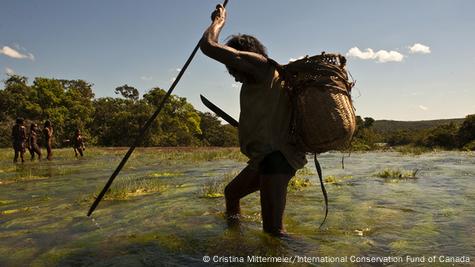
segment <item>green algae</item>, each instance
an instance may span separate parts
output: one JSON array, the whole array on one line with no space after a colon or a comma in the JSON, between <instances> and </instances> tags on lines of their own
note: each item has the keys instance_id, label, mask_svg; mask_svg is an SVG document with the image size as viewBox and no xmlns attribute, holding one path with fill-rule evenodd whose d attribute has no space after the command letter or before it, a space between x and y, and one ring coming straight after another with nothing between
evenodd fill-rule
<instances>
[{"instance_id":1,"label":"green algae","mask_svg":"<svg viewBox=\"0 0 475 267\"><path fill-rule=\"evenodd\" d=\"M178 172L155 172L150 174L147 176L154 177L171 177L182 176L185 174Z\"/></svg>"},{"instance_id":2,"label":"green algae","mask_svg":"<svg viewBox=\"0 0 475 267\"><path fill-rule=\"evenodd\" d=\"M202 185L201 190L199 196L203 198L219 198L224 197L224 190L227 184L238 175L239 171L235 170L233 170L223 174L221 177L217 178L213 178L209 179Z\"/></svg>"},{"instance_id":3,"label":"green algae","mask_svg":"<svg viewBox=\"0 0 475 267\"><path fill-rule=\"evenodd\" d=\"M319 190L300 190L288 195L284 221L288 232L297 237L295 241L284 241L262 234L259 193L250 194L241 200L242 216L239 230L228 229L224 214L225 205L222 198L202 198L202 189L210 181L215 181L220 189L215 191L222 194L224 186L246 165L240 160L233 159L235 151L195 152L202 155L192 156L193 150L178 151L139 149L129 163L133 168L124 170L110 189L129 194L101 202L91 219L84 215L94 199L92 193L100 190L127 149L97 149L94 156L91 149L81 161L71 157L71 151L66 151L51 162L26 163L8 172L0 172L0 182L19 176L43 176L49 178L25 180L1 185L0 211L19 210L8 214L0 214L0 266L117 266L128 264L155 266L165 261L173 265L192 265L200 262L203 255L295 255L318 256L378 255L414 255L426 253L448 255L469 254L474 251L473 236L475 173L473 156L468 153L432 153L414 157L406 157L396 153L356 153L346 162L345 172L332 167L340 161L339 156L331 153L322 155L320 160L325 169L329 196L329 217L322 229L317 229L323 217L323 199ZM413 182L387 183L373 175L387 165L400 170L422 169L425 178ZM319 182L314 170L309 168L300 176L312 183ZM0 162L0 171L12 167L9 157L7 162ZM150 190L144 194L139 190Z\"/></svg>"},{"instance_id":4,"label":"green algae","mask_svg":"<svg viewBox=\"0 0 475 267\"><path fill-rule=\"evenodd\" d=\"M106 193L104 197L105 200L127 200L133 197L150 194L161 193L168 187L156 179L152 179L147 177L131 177L126 177L118 180Z\"/></svg>"},{"instance_id":5,"label":"green algae","mask_svg":"<svg viewBox=\"0 0 475 267\"><path fill-rule=\"evenodd\" d=\"M312 183L309 178L305 178L300 176L294 176L290 181L287 188L289 192L301 191L302 190L312 185Z\"/></svg>"},{"instance_id":6,"label":"green algae","mask_svg":"<svg viewBox=\"0 0 475 267\"><path fill-rule=\"evenodd\" d=\"M5 205L10 204L16 202L13 200L0 200L0 205Z\"/></svg>"},{"instance_id":7,"label":"green algae","mask_svg":"<svg viewBox=\"0 0 475 267\"><path fill-rule=\"evenodd\" d=\"M392 179L390 178L403 179L414 179L418 178L417 175L419 171L419 169L417 169L410 171L395 169L386 168L376 173L376 177Z\"/></svg>"},{"instance_id":8,"label":"green algae","mask_svg":"<svg viewBox=\"0 0 475 267\"><path fill-rule=\"evenodd\" d=\"M324 182L328 184L333 184L337 185L341 184L343 180L350 179L353 177L350 175L339 175L341 176L333 175L329 175L324 178Z\"/></svg>"}]
</instances>

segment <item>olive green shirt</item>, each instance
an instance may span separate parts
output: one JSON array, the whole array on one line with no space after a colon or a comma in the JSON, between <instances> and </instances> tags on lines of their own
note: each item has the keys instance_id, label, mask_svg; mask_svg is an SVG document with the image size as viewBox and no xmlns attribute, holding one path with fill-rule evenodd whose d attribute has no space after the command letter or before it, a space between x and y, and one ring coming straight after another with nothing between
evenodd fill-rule
<instances>
[{"instance_id":1,"label":"olive green shirt","mask_svg":"<svg viewBox=\"0 0 475 267\"><path fill-rule=\"evenodd\" d=\"M250 84L246 83L242 85L240 93L239 137L241 152L250 159L249 164L253 169L257 169L260 162L265 156L274 151L280 151L284 156L292 167L297 170L303 167L307 162L305 157L305 153L298 151L290 135L289 131L291 116L291 104L289 96L283 87L283 83L274 67L270 66L266 78L258 83L254 83Z\"/></svg>"}]
</instances>

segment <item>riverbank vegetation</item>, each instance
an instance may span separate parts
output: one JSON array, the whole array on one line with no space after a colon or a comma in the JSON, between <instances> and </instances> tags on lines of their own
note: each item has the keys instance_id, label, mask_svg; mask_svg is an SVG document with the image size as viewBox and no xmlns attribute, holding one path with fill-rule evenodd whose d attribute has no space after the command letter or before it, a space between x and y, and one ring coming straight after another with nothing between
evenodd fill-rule
<instances>
[{"instance_id":1,"label":"riverbank vegetation","mask_svg":"<svg viewBox=\"0 0 475 267\"><path fill-rule=\"evenodd\" d=\"M352 150L360 151L379 150L392 150L400 152L404 154L420 154L426 152L437 150L475 150L475 114L467 115L463 120L447 120L445 124L440 121L435 121L435 127L425 122L420 123L425 127L418 127L418 122L413 123L415 126L411 128L392 128L388 127L384 128L380 125L375 127L376 122L374 119L367 117L363 119L357 116L357 131L351 144ZM388 125L397 125L397 123L385 122Z\"/></svg>"},{"instance_id":2,"label":"riverbank vegetation","mask_svg":"<svg viewBox=\"0 0 475 267\"><path fill-rule=\"evenodd\" d=\"M53 123L55 148L68 145L66 140L70 139L76 129L80 129L88 146L121 147L131 145L138 133L140 128L156 109L166 93L164 89L155 86L140 97L138 89L126 84L118 87L114 90L118 97L105 97L95 98L91 83L83 80L66 80L37 77L30 84L26 76L10 75L4 82L4 87L0 89L0 147L11 147L11 130L17 116L25 118L27 129L31 123L38 123L40 130L45 119ZM412 122L384 121L376 121L372 118L356 116L358 129L351 144L351 151L394 150L406 154L419 154L437 149L450 150L454 149L465 150L475 150L475 113L462 119ZM238 146L237 129L227 124L223 125L216 115L196 110L183 96L171 95L158 117L153 123L142 142L142 146L174 147L178 146L205 147L211 146L228 147Z\"/></svg>"},{"instance_id":3,"label":"riverbank vegetation","mask_svg":"<svg viewBox=\"0 0 475 267\"><path fill-rule=\"evenodd\" d=\"M30 85L26 76L10 75L4 82L4 88L0 90L0 105L2 109L0 113L0 147L11 147L11 130L17 117L23 117L26 121L25 126L29 129L31 123L37 123L41 130L45 120L51 120L54 130L54 145L58 148L69 144L65 141L71 139L76 129L80 129L84 138L89 146L130 146L138 134L140 128L157 108L166 93L163 89L156 87L151 89L140 98L138 89L128 85L123 85L115 88L115 93L121 97L105 97L95 98L91 83L81 80L66 80L37 77ZM238 145L237 130L229 125L222 125L218 117L211 113L198 111L184 98L175 95L171 95L158 117L153 123L142 142L141 146L214 146L229 147Z\"/></svg>"}]
</instances>

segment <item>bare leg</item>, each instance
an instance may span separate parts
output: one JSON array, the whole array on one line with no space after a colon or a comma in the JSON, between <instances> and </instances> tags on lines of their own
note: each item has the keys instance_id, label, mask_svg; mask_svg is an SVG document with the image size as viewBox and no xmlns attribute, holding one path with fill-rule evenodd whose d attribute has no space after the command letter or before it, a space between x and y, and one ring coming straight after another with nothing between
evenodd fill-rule
<instances>
[{"instance_id":1,"label":"bare leg","mask_svg":"<svg viewBox=\"0 0 475 267\"><path fill-rule=\"evenodd\" d=\"M32 162L35 158L35 151L33 147L29 147L28 149L31 157L30 158L30 159Z\"/></svg>"},{"instance_id":2,"label":"bare leg","mask_svg":"<svg viewBox=\"0 0 475 267\"><path fill-rule=\"evenodd\" d=\"M52 151L51 144L48 143L46 147L47 151L47 159L50 160L52 159Z\"/></svg>"},{"instance_id":3,"label":"bare leg","mask_svg":"<svg viewBox=\"0 0 475 267\"><path fill-rule=\"evenodd\" d=\"M16 163L18 160L19 154L19 150L15 149L13 162Z\"/></svg>"},{"instance_id":4,"label":"bare leg","mask_svg":"<svg viewBox=\"0 0 475 267\"><path fill-rule=\"evenodd\" d=\"M261 210L263 222L263 227L264 231L274 235L281 235L284 233L283 220L283 216L286 203L286 198L288 182L294 176L291 174L268 174L260 176L260 188Z\"/></svg>"},{"instance_id":5,"label":"bare leg","mask_svg":"<svg viewBox=\"0 0 475 267\"><path fill-rule=\"evenodd\" d=\"M259 190L259 175L258 171L250 169L249 166L241 171L225 188L226 210L228 216L232 216L240 214L240 199L249 194Z\"/></svg>"},{"instance_id":6,"label":"bare leg","mask_svg":"<svg viewBox=\"0 0 475 267\"><path fill-rule=\"evenodd\" d=\"M37 145L35 145L34 148L34 150L38 156L38 160L41 160L42 156L40 147Z\"/></svg>"}]
</instances>

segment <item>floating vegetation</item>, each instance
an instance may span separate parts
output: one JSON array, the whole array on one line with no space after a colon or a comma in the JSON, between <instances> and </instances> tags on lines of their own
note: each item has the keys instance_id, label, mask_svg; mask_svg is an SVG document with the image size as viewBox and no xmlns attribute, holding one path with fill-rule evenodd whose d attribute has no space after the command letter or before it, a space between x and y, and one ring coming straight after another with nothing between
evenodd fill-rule
<instances>
[{"instance_id":1,"label":"floating vegetation","mask_svg":"<svg viewBox=\"0 0 475 267\"><path fill-rule=\"evenodd\" d=\"M296 176L311 176L315 175L315 171L314 173L310 168L306 167L302 167L304 168L300 169L296 172Z\"/></svg>"},{"instance_id":2,"label":"floating vegetation","mask_svg":"<svg viewBox=\"0 0 475 267\"><path fill-rule=\"evenodd\" d=\"M275 239L263 234L258 192L242 200L241 226L236 229L226 227L225 212L222 207L224 187L246 163L229 159L239 154L238 149L213 149L207 154L201 149L196 149L197 157L192 156L194 149L138 148L129 164L136 170L124 171L113 184L96 216L86 218L85 214L99 191L127 148L104 148L89 152L80 160L76 160L71 150L56 153L52 161L38 161L13 164L10 149L0 149L0 158L9 153L6 159L0 162L0 183L7 181L12 183L0 185L0 266L71 266L160 265L162 261L181 266L192 266L197 263L196 255L290 255L301 250L310 257L356 255L471 255L474 240L473 207L475 202L473 152L440 152L416 156L402 156L398 153L355 153L349 166L352 173L338 170L327 171L324 177L330 200L330 213L324 230L318 232L317 228L323 217L319 180L314 167L310 164L291 180L289 189L300 192L290 192L284 221L291 238ZM398 178L379 178L375 175L386 167L392 169ZM414 167L422 170L415 175L424 180L400 179ZM342 159L338 153L329 153L322 157L325 162L338 162ZM34 180L35 176L50 177L45 180ZM30 181L14 182L27 176ZM212 158L221 159L211 162L204 161Z\"/></svg>"},{"instance_id":3,"label":"floating vegetation","mask_svg":"<svg viewBox=\"0 0 475 267\"><path fill-rule=\"evenodd\" d=\"M30 208L28 207L25 208L15 209L13 209L0 211L0 214L3 215L8 215L20 212L26 212L30 211Z\"/></svg>"},{"instance_id":4,"label":"floating vegetation","mask_svg":"<svg viewBox=\"0 0 475 267\"><path fill-rule=\"evenodd\" d=\"M407 179L414 179L418 178L416 174L420 171L417 169L410 171L403 170L397 169L391 169L387 168L377 173L376 176L380 177L381 178L388 178Z\"/></svg>"},{"instance_id":5,"label":"floating vegetation","mask_svg":"<svg viewBox=\"0 0 475 267\"><path fill-rule=\"evenodd\" d=\"M0 205L5 205L10 204L16 202L12 200L0 200Z\"/></svg>"},{"instance_id":6,"label":"floating vegetation","mask_svg":"<svg viewBox=\"0 0 475 267\"><path fill-rule=\"evenodd\" d=\"M172 177L181 176L184 174L180 172L173 173L175 172L154 172L156 173L152 173L147 176L156 178L161 177Z\"/></svg>"},{"instance_id":7,"label":"floating vegetation","mask_svg":"<svg viewBox=\"0 0 475 267\"><path fill-rule=\"evenodd\" d=\"M0 181L0 185L6 185L14 183L28 181L41 180L48 179L48 177L47 176L37 175L33 175L33 174L30 169L30 172L26 173L22 173L18 174L15 176L8 178L3 179Z\"/></svg>"},{"instance_id":8,"label":"floating vegetation","mask_svg":"<svg viewBox=\"0 0 475 267\"><path fill-rule=\"evenodd\" d=\"M17 171L17 167L15 166L11 166L13 167L7 167L0 169L0 173L4 173L15 172Z\"/></svg>"},{"instance_id":9,"label":"floating vegetation","mask_svg":"<svg viewBox=\"0 0 475 267\"><path fill-rule=\"evenodd\" d=\"M212 179L207 182L203 185L202 190L201 197L208 198L217 198L224 197L224 188L225 186L223 182L216 179Z\"/></svg>"},{"instance_id":10,"label":"floating vegetation","mask_svg":"<svg viewBox=\"0 0 475 267\"><path fill-rule=\"evenodd\" d=\"M355 229L354 232L357 236L367 236L370 231L371 231L371 229L367 227L368 228L359 229Z\"/></svg>"},{"instance_id":11,"label":"floating vegetation","mask_svg":"<svg viewBox=\"0 0 475 267\"><path fill-rule=\"evenodd\" d=\"M313 171L306 167L304 167L296 172L296 174L290 181L288 187L288 192L300 191L307 187L311 186L313 184L312 183L308 177L316 174Z\"/></svg>"},{"instance_id":12,"label":"floating vegetation","mask_svg":"<svg viewBox=\"0 0 475 267\"><path fill-rule=\"evenodd\" d=\"M426 147L416 146L407 145L405 146L399 146L395 148L396 151L404 155L420 155L424 153L432 152L432 150L431 149Z\"/></svg>"},{"instance_id":13,"label":"floating vegetation","mask_svg":"<svg viewBox=\"0 0 475 267\"><path fill-rule=\"evenodd\" d=\"M109 190L104 197L105 200L127 200L131 197L149 194L161 192L166 189L166 186L160 183L158 180L146 177L127 177L117 181Z\"/></svg>"},{"instance_id":14,"label":"floating vegetation","mask_svg":"<svg viewBox=\"0 0 475 267\"><path fill-rule=\"evenodd\" d=\"M224 190L227 184L239 174L239 171L234 170L223 174L223 176L219 179L211 179L206 182L202 187L200 196L204 198L217 198L224 197Z\"/></svg>"},{"instance_id":15,"label":"floating vegetation","mask_svg":"<svg viewBox=\"0 0 475 267\"><path fill-rule=\"evenodd\" d=\"M294 176L290 181L288 187L288 191L292 192L295 191L300 191L307 187L311 186L312 185L312 181L311 183L310 179L299 176Z\"/></svg>"},{"instance_id":16,"label":"floating vegetation","mask_svg":"<svg viewBox=\"0 0 475 267\"><path fill-rule=\"evenodd\" d=\"M33 175L31 173L28 175L22 176L18 176L13 179L16 181L22 181L39 180L48 179L48 177L47 176L43 176Z\"/></svg>"},{"instance_id":17,"label":"floating vegetation","mask_svg":"<svg viewBox=\"0 0 475 267\"><path fill-rule=\"evenodd\" d=\"M341 176L336 176L330 175L325 177L324 182L328 184L338 184L342 182L342 180L349 179L353 177L351 175Z\"/></svg>"}]
</instances>

